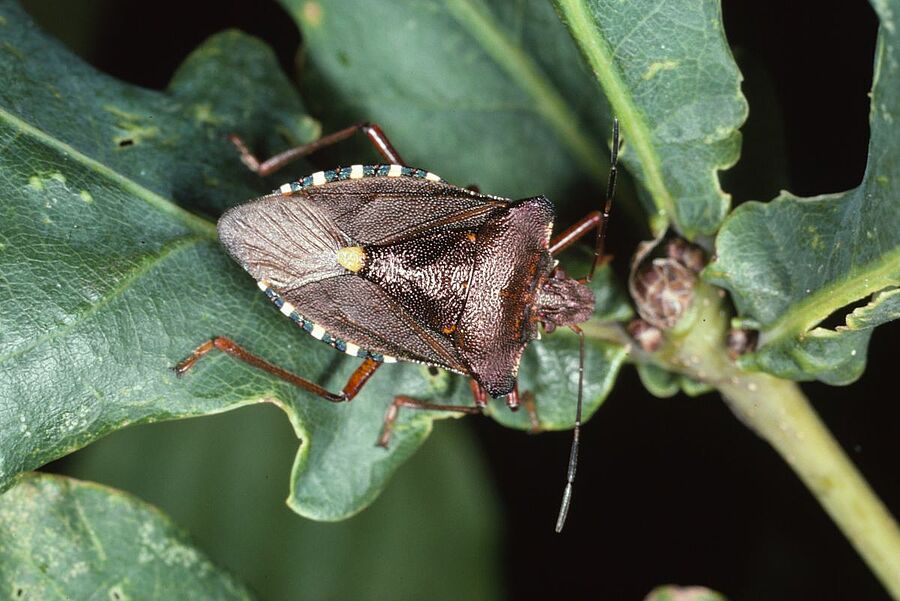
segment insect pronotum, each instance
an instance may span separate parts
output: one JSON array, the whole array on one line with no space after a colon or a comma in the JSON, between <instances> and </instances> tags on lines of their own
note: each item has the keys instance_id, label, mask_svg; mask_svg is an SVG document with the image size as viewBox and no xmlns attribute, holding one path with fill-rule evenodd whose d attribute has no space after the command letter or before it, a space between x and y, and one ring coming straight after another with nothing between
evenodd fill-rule
<instances>
[{"instance_id":1,"label":"insect pronotum","mask_svg":"<svg viewBox=\"0 0 900 601\"><path fill-rule=\"evenodd\" d=\"M378 444L387 447L400 408L481 413L489 396L505 397L511 410L520 405L516 374L524 347L544 330L567 326L579 336L580 358L576 418L565 489L555 530L561 531L570 505L577 463L583 400L584 336L579 324L592 317L595 297L587 285L603 255L606 229L616 182L619 141L618 121L614 119L609 177L603 211L594 211L552 239L553 206L543 195L515 201L452 185L430 172L408 167L377 124L357 124L260 162L239 137L231 136L245 165L264 176L292 161L362 131L389 164L352 166L317 172L226 212L217 223L220 240L232 257L255 278L259 287L283 314L316 338L340 351L364 359L338 394L252 354L227 337L219 336L200 345L173 369L180 376L215 348L336 404L352 400L381 365L398 361L418 362L470 376L474 405L443 405L397 395L387 410ZM570 279L554 257L592 230L596 230L594 259L586 278ZM535 428L539 425L533 404L525 403Z\"/></svg>"}]
</instances>

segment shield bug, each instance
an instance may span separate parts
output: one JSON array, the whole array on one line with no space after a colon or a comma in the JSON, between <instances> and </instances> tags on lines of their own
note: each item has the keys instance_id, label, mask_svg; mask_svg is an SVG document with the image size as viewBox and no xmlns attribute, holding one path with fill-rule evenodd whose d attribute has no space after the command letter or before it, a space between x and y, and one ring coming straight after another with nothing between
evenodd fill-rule
<instances>
[{"instance_id":1,"label":"shield bug","mask_svg":"<svg viewBox=\"0 0 900 601\"><path fill-rule=\"evenodd\" d=\"M615 186L619 141L618 122L614 119L610 170L604 211L594 211L558 236L551 237L555 209L547 198L539 196L515 201L452 185L432 173L408 167L377 124L358 124L260 163L238 137L232 137L247 167L265 176L292 160L363 131L389 164L350 166L316 173L285 185L268 195L228 210L218 221L219 238L229 253L257 282L259 287L281 312L314 337L340 351L364 359L340 393L333 392L254 355L225 336L206 341L173 369L181 376L211 349L218 349L331 402L350 402L382 364L408 360L470 376L475 405L442 405L397 395L386 413L379 445L387 446L400 408L482 413L488 397L506 397L510 409L518 408L517 370L523 350L541 328L549 332L563 325L578 333L580 342L579 382L574 436L557 531L561 531L569 505L576 466L582 407L585 338L578 324L589 319L594 310L594 295L587 285L602 257L606 226ZM595 255L589 274L581 280L572 279L559 267L555 256L592 230L596 230Z\"/></svg>"}]
</instances>

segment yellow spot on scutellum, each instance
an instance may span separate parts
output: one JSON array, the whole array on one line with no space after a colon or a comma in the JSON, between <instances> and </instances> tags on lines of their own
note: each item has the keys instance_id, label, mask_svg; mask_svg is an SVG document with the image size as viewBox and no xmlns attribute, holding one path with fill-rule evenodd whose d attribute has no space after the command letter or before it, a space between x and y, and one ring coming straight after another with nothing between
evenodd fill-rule
<instances>
[{"instance_id":1,"label":"yellow spot on scutellum","mask_svg":"<svg viewBox=\"0 0 900 601\"><path fill-rule=\"evenodd\" d=\"M302 20L311 26L317 26L321 24L323 11L319 2L313 1L307 1L302 8Z\"/></svg>"},{"instance_id":2,"label":"yellow spot on scutellum","mask_svg":"<svg viewBox=\"0 0 900 601\"><path fill-rule=\"evenodd\" d=\"M363 268L365 261L365 252L363 248L358 246L351 246L341 248L337 251L336 256L337 262L346 269L352 272L358 272Z\"/></svg>"}]
</instances>

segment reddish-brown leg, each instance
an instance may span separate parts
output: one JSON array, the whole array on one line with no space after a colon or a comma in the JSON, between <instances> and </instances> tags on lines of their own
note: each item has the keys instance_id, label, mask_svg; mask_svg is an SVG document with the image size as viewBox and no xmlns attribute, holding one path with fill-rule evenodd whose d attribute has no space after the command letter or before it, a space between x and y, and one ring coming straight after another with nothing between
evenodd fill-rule
<instances>
[{"instance_id":1,"label":"reddish-brown leg","mask_svg":"<svg viewBox=\"0 0 900 601\"><path fill-rule=\"evenodd\" d=\"M217 349L251 365L265 371L302 389L317 395L331 402L344 402L352 400L381 364L369 358L365 359L349 378L341 393L336 394L310 381L285 370L249 352L227 337L216 337L199 346L185 359L172 368L179 377L186 372L202 357L212 350Z\"/></svg>"},{"instance_id":2,"label":"reddish-brown leg","mask_svg":"<svg viewBox=\"0 0 900 601\"><path fill-rule=\"evenodd\" d=\"M529 417L530 425L529 433L536 434L543 431L539 418L537 410L537 406L535 401L534 394L530 391L525 391L521 396L522 405L524 406Z\"/></svg>"},{"instance_id":3,"label":"reddish-brown leg","mask_svg":"<svg viewBox=\"0 0 900 601\"><path fill-rule=\"evenodd\" d=\"M607 227L617 179L617 162L619 146L619 131L618 120L614 118L613 123L613 134L611 152L610 170L608 178L606 196L603 211L593 211L578 222L551 240L549 251L552 256L560 253L593 229L597 227L594 258L586 281L591 281L597 266L602 261Z\"/></svg>"},{"instance_id":4,"label":"reddish-brown leg","mask_svg":"<svg viewBox=\"0 0 900 601\"><path fill-rule=\"evenodd\" d=\"M550 242L549 251L551 255L557 255L571 246L589 232L598 226L603 218L603 214L599 211L592 211L583 218L553 238Z\"/></svg>"},{"instance_id":5,"label":"reddish-brown leg","mask_svg":"<svg viewBox=\"0 0 900 601\"><path fill-rule=\"evenodd\" d=\"M516 383L511 392L507 396L506 403L508 407L511 411L518 411L520 404L520 397L518 389L518 384Z\"/></svg>"},{"instance_id":6,"label":"reddish-brown leg","mask_svg":"<svg viewBox=\"0 0 900 601\"><path fill-rule=\"evenodd\" d=\"M382 432L377 444L382 447L387 448L398 416L400 408L439 411L451 411L469 414L481 414L487 402L486 392L472 379L470 384L475 402L475 406L451 405L444 405L422 401L406 396L397 396L388 408L385 414Z\"/></svg>"},{"instance_id":7,"label":"reddish-brown leg","mask_svg":"<svg viewBox=\"0 0 900 601\"><path fill-rule=\"evenodd\" d=\"M478 383L475 379L470 379L469 383L476 406L483 409L487 404L487 393Z\"/></svg>"},{"instance_id":8,"label":"reddish-brown leg","mask_svg":"<svg viewBox=\"0 0 900 601\"><path fill-rule=\"evenodd\" d=\"M405 164L401 157L382 130L379 125L372 123L359 123L324 136L313 142L286 150L263 161L259 160L239 136L232 134L228 137L240 152L242 162L252 171L262 176L268 175L280 169L292 161L315 152L321 149L347 139L357 132L364 133L382 157L387 161L394 164Z\"/></svg>"}]
</instances>

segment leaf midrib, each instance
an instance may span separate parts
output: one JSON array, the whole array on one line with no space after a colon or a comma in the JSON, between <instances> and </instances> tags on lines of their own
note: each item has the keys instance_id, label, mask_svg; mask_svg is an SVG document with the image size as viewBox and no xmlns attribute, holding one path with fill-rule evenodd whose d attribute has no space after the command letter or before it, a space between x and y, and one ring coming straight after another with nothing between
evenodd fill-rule
<instances>
[{"instance_id":1,"label":"leaf midrib","mask_svg":"<svg viewBox=\"0 0 900 601\"><path fill-rule=\"evenodd\" d=\"M793 304L775 321L760 332L760 348L786 337L800 336L837 310L853 302L887 287L892 284L896 285L900 276L900 247L886 253L879 260L853 270L844 277L818 289L802 300Z\"/></svg>"},{"instance_id":2,"label":"leaf midrib","mask_svg":"<svg viewBox=\"0 0 900 601\"><path fill-rule=\"evenodd\" d=\"M557 7L570 28L573 36L579 44L595 75L606 93L614 112L627 130L628 143L634 148L643 170L644 182L662 216L677 223L678 216L675 203L663 176L660 158L654 147L649 125L629 92L628 86L624 83L614 62L612 50L606 40L601 37L590 12L583 0L555 0Z\"/></svg>"},{"instance_id":3,"label":"leaf midrib","mask_svg":"<svg viewBox=\"0 0 900 601\"><path fill-rule=\"evenodd\" d=\"M585 128L579 126L578 116L568 105L544 72L535 63L500 27L496 20L485 10L478 7L470 0L445 0L448 11L467 32L480 44L482 48L536 103L535 111L542 116L557 133L559 139L592 177L602 183L607 165L601 158L607 154L603 149L591 141L591 137L585 134Z\"/></svg>"},{"instance_id":4,"label":"leaf midrib","mask_svg":"<svg viewBox=\"0 0 900 601\"><path fill-rule=\"evenodd\" d=\"M89 169L107 178L161 212L173 217L195 232L211 240L216 238L216 229L213 223L184 209L168 199L152 191L128 177L112 169L64 142L48 134L0 107L0 118L6 121L21 132L58 151Z\"/></svg>"},{"instance_id":5,"label":"leaf midrib","mask_svg":"<svg viewBox=\"0 0 900 601\"><path fill-rule=\"evenodd\" d=\"M174 203L79 151L70 145L48 134L0 107L0 118L6 121L15 129L45 145L53 148L76 162L108 179L145 202L155 209L179 221L195 234L174 238L162 246L157 253L149 254L121 278L118 283L97 302L92 304L70 322L61 327L54 328L42 336L36 337L27 344L0 357L0 365L46 342L62 336L81 324L121 294L135 281L173 253L216 238L215 225L208 221L183 209Z\"/></svg>"}]
</instances>

